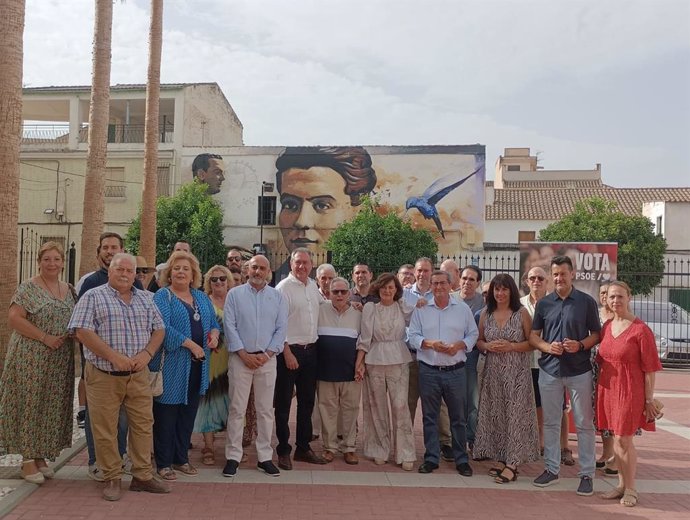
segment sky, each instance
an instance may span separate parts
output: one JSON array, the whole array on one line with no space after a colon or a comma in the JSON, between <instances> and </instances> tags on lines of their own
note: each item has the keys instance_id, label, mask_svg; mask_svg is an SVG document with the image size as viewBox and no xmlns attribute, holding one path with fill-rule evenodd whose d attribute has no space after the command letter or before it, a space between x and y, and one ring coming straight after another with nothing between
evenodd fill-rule
<instances>
[{"instance_id":1,"label":"sky","mask_svg":"<svg viewBox=\"0 0 690 520\"><path fill-rule=\"evenodd\" d=\"M486 144L488 180L493 178L494 163L505 147L528 147L539 156L539 165L549 170L592 169L601 162L603 183L618 187L690 186L690 1L684 0L255 0L165 0L162 83L217 82L243 123L245 145L371 145ZM94 0L26 0L24 84L29 87L90 84ZM149 3L141 0L114 3L111 83L146 83Z\"/></svg>"}]
</instances>

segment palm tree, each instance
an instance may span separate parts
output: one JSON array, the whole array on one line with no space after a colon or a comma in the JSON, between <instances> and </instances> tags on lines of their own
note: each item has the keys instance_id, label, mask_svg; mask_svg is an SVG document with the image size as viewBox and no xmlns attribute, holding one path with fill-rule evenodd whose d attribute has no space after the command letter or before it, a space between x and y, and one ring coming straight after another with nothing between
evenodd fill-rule
<instances>
[{"instance_id":1,"label":"palm tree","mask_svg":"<svg viewBox=\"0 0 690 520\"><path fill-rule=\"evenodd\" d=\"M19 158L22 126L23 37L25 14L25 0L3 0L2 16L0 16L0 81L0 180L0 257L0 261L4 268L4 273L0 280L0 309L4 312L8 309L17 284L17 263L19 180ZM7 341L10 331L6 320L3 316L0 320L0 374L4 365Z\"/></svg>"},{"instance_id":2,"label":"palm tree","mask_svg":"<svg viewBox=\"0 0 690 520\"><path fill-rule=\"evenodd\" d=\"M162 46L162 24L163 0L152 0L149 39L149 57L146 99L145 134L144 173L142 201L140 247L139 254L145 257L148 265L156 265L156 208L157 186L158 143L159 121L160 73Z\"/></svg>"},{"instance_id":3,"label":"palm tree","mask_svg":"<svg viewBox=\"0 0 690 520\"><path fill-rule=\"evenodd\" d=\"M110 88L111 52L113 0L96 0L92 65L92 85L89 116L87 168L85 179L83 210L83 222L81 244L80 276L97 268L96 253L99 237L103 229L105 199L104 199Z\"/></svg>"}]
</instances>

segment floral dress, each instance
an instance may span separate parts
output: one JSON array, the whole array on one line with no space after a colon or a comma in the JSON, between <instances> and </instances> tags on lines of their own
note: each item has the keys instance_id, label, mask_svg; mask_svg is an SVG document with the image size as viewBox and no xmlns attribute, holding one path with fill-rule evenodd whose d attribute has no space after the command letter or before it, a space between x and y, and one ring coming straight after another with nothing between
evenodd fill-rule
<instances>
[{"instance_id":1,"label":"floral dress","mask_svg":"<svg viewBox=\"0 0 690 520\"><path fill-rule=\"evenodd\" d=\"M24 336L14 331L10 338L2 376L0 380L0 444L7 452L21 454L25 460L41 458L52 459L57 457L63 449L71 446L73 427L72 419L74 388L74 345L71 339L66 340L60 348L53 350L39 341ZM74 291L70 289L63 300L59 300L30 280L19 285L11 301L26 310L28 320L46 334L59 336L67 333L67 327L76 299Z\"/></svg>"}]
</instances>

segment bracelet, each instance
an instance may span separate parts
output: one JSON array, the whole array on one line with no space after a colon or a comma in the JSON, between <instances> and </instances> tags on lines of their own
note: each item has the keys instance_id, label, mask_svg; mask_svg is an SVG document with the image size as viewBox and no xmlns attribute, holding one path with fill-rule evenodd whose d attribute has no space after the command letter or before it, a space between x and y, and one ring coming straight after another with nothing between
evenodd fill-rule
<instances>
[{"instance_id":1,"label":"bracelet","mask_svg":"<svg viewBox=\"0 0 690 520\"><path fill-rule=\"evenodd\" d=\"M153 356L147 348L146 348L144 349L143 349L150 357L151 360L153 358Z\"/></svg>"}]
</instances>

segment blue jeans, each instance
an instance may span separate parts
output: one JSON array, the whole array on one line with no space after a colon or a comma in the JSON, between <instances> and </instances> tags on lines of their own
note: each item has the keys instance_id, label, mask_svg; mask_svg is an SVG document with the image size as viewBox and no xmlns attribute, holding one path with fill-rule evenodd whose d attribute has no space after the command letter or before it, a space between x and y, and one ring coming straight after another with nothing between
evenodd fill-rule
<instances>
[{"instance_id":1,"label":"blue jeans","mask_svg":"<svg viewBox=\"0 0 690 520\"><path fill-rule=\"evenodd\" d=\"M465 416L467 421L466 428L466 435L468 442L474 443L476 434L478 415L479 398L478 377L477 368L480 352L476 347L467 354L467 359L465 368L467 396L466 399Z\"/></svg>"},{"instance_id":2,"label":"blue jeans","mask_svg":"<svg viewBox=\"0 0 690 520\"><path fill-rule=\"evenodd\" d=\"M573 415L577 430L579 473L580 477L587 476L593 479L595 472L595 431L593 421L593 384L591 371L572 377L553 377L540 368L539 375L539 386L544 419L544 456L546 469L551 473L557 475L560 469L560 434L561 418L563 414L564 388L569 392Z\"/></svg>"},{"instance_id":3,"label":"blue jeans","mask_svg":"<svg viewBox=\"0 0 690 520\"><path fill-rule=\"evenodd\" d=\"M128 418L124 406L121 406L118 423L118 449L121 456L123 456L127 451ZM96 463L96 459L94 441L90 423L87 402L85 409L85 433L88 455L88 465L92 465Z\"/></svg>"},{"instance_id":4,"label":"blue jeans","mask_svg":"<svg viewBox=\"0 0 690 520\"><path fill-rule=\"evenodd\" d=\"M423 427L425 450L424 461L438 465L440 457L439 430L438 426L441 398L445 401L449 413L453 455L456 465L469 462L466 450L466 422L465 417L466 395L466 381L465 368L448 371L441 371L419 362L419 387L423 417Z\"/></svg>"}]
</instances>

